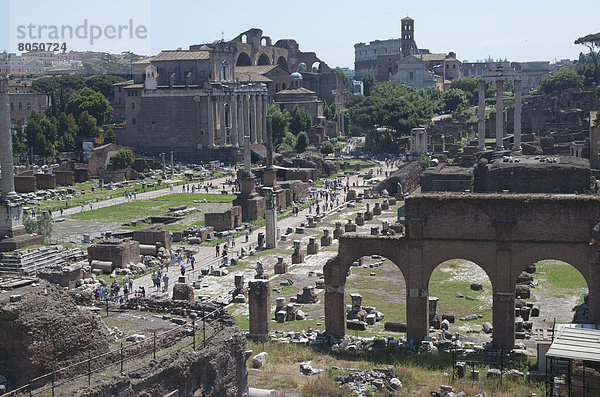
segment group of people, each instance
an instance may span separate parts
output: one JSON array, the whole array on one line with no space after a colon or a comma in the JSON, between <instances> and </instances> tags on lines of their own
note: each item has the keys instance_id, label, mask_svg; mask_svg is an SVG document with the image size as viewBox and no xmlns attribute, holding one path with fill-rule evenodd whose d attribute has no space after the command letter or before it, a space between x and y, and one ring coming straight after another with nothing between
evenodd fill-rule
<instances>
[{"instance_id":1,"label":"group of people","mask_svg":"<svg viewBox=\"0 0 600 397\"><path fill-rule=\"evenodd\" d=\"M134 291L133 286L133 280L130 276L128 279L123 281L122 288L115 279L110 286L99 286L94 291L94 299L97 301L108 301L118 303L123 303L128 300L130 295L137 297L145 297L145 289L142 285L138 287L137 291Z\"/></svg>"}]
</instances>

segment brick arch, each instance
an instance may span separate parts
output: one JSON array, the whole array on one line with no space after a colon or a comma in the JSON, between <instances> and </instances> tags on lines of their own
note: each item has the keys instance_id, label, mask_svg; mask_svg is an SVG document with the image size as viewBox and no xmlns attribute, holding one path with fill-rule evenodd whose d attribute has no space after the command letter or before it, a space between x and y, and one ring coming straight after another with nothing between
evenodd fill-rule
<instances>
[{"instance_id":1,"label":"brick arch","mask_svg":"<svg viewBox=\"0 0 600 397\"><path fill-rule=\"evenodd\" d=\"M266 53L261 53L259 57L258 56L257 64L258 66L265 65L270 65L271 63L269 57Z\"/></svg>"},{"instance_id":2,"label":"brick arch","mask_svg":"<svg viewBox=\"0 0 600 397\"><path fill-rule=\"evenodd\" d=\"M510 348L514 347L514 308L516 279L524 268L542 259L555 259L571 264L583 275L588 285L589 322L600 324L600 231L600 198L592 196L504 195L423 194L410 196L405 202L406 236L394 237L347 235L339 238L339 254L324 266L326 330L337 337L345 334L345 281L349 266L359 257L375 254L388 258L398 266L406 279L408 339L422 340L428 333L428 286L431 273L441 263L452 258L463 258L478 264L487 274L492 284L494 329L493 342L495 347Z\"/></svg>"},{"instance_id":3,"label":"brick arch","mask_svg":"<svg viewBox=\"0 0 600 397\"><path fill-rule=\"evenodd\" d=\"M276 63L282 67L287 71L289 71L287 59L283 56L279 56Z\"/></svg>"},{"instance_id":4,"label":"brick arch","mask_svg":"<svg viewBox=\"0 0 600 397\"><path fill-rule=\"evenodd\" d=\"M236 62L236 66L252 66L252 62L249 55L247 53L243 52L241 52L238 56Z\"/></svg>"}]
</instances>

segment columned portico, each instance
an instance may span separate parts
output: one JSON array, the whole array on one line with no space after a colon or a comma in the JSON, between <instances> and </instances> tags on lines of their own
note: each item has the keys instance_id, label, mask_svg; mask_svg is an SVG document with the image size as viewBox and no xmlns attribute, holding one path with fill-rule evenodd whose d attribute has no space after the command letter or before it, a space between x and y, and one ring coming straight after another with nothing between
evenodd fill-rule
<instances>
[{"instance_id":1,"label":"columned portico","mask_svg":"<svg viewBox=\"0 0 600 397\"><path fill-rule=\"evenodd\" d=\"M220 122L219 120L220 128L220 147L225 147L226 145L226 124L225 109L225 105L224 96L220 96L219 101L219 116Z\"/></svg>"}]
</instances>

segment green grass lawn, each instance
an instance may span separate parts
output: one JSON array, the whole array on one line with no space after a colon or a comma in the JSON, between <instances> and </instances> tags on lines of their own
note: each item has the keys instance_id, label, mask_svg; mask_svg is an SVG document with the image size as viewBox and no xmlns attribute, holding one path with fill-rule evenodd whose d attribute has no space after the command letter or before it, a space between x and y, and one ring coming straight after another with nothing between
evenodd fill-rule
<instances>
[{"instance_id":1,"label":"green grass lawn","mask_svg":"<svg viewBox=\"0 0 600 397\"><path fill-rule=\"evenodd\" d=\"M137 200L98 209L85 211L71 215L68 217L77 220L90 221L92 220L104 222L126 222L163 214L167 212L170 207L185 205L197 207L201 207L203 203L194 203L193 200L207 200L207 202L219 202L232 203L235 197L234 195L207 194L189 193L174 193L172 194L149 200Z\"/></svg>"}]
</instances>

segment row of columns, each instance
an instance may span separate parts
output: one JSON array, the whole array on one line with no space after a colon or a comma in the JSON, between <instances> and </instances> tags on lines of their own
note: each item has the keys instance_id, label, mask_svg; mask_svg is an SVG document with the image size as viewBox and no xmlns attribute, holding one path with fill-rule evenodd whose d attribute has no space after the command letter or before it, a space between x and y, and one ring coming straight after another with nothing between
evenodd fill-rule
<instances>
[{"instance_id":1,"label":"row of columns","mask_svg":"<svg viewBox=\"0 0 600 397\"><path fill-rule=\"evenodd\" d=\"M496 150L504 150L503 143L504 119L503 87L504 83L502 79L496 82L496 129L495 134L496 142L495 146ZM521 150L521 112L522 108L521 91L521 80L514 80L514 142L512 150L517 151ZM485 83L481 79L478 84L478 137L478 150L485 150Z\"/></svg>"},{"instance_id":2,"label":"row of columns","mask_svg":"<svg viewBox=\"0 0 600 397\"><path fill-rule=\"evenodd\" d=\"M264 143L268 140L266 136L267 94L239 94L235 93L227 96L208 96L208 147L213 148L217 146L215 143L215 136L219 137L218 145L221 147L227 146L227 129L230 129L230 144L236 148L242 146L244 141L244 136L250 136L250 143Z\"/></svg>"}]
</instances>

